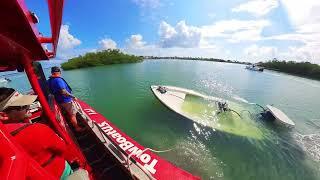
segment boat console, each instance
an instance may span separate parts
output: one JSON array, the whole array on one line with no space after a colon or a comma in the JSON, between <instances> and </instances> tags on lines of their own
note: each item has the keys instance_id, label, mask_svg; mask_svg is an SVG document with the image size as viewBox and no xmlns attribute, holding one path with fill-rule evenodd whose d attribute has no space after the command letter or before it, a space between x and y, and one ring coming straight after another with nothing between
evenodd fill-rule
<instances>
[{"instance_id":1,"label":"boat console","mask_svg":"<svg viewBox=\"0 0 320 180\"><path fill-rule=\"evenodd\" d=\"M160 85L157 89L161 94L165 94L167 91L165 87L161 86Z\"/></svg>"}]
</instances>

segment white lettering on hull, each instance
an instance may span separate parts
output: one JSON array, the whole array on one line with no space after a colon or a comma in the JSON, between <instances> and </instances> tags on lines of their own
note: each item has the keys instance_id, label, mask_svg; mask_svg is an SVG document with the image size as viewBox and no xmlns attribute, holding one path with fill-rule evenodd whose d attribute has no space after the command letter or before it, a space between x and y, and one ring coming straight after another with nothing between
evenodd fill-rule
<instances>
[{"instance_id":1,"label":"white lettering on hull","mask_svg":"<svg viewBox=\"0 0 320 180\"><path fill-rule=\"evenodd\" d=\"M140 159L141 162L144 163L143 167L151 173L155 175L156 171L155 167L158 161L157 159L152 159L152 157L147 153L146 152L142 153L144 151L137 147L132 143L129 141L119 133L111 127L108 123L104 121L105 122L100 123L99 125L104 132L110 137L114 139L118 144L119 142L118 146L132 156L134 156Z\"/></svg>"},{"instance_id":2,"label":"white lettering on hull","mask_svg":"<svg viewBox=\"0 0 320 180\"><path fill-rule=\"evenodd\" d=\"M92 115L97 114L94 110L90 109L82 109L87 113L89 114L87 115Z\"/></svg>"}]
</instances>

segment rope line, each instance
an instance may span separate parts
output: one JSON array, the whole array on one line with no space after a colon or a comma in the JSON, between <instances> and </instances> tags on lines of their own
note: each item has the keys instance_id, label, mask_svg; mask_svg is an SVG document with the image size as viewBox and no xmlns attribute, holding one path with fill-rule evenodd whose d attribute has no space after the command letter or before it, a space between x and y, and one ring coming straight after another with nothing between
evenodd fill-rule
<instances>
[{"instance_id":1,"label":"rope line","mask_svg":"<svg viewBox=\"0 0 320 180\"><path fill-rule=\"evenodd\" d=\"M134 177L131 170L130 165L133 163L130 160L131 156L135 153L133 152L131 152L127 157L127 165L131 176L134 180ZM142 154L148 150L154 152L159 153L168 152L174 149L174 148L169 149L165 150L155 150L150 148L146 148L140 153ZM149 172L147 173L146 171L145 174L150 178L148 179L155 180L155 178L151 177L153 176L149 174Z\"/></svg>"}]
</instances>

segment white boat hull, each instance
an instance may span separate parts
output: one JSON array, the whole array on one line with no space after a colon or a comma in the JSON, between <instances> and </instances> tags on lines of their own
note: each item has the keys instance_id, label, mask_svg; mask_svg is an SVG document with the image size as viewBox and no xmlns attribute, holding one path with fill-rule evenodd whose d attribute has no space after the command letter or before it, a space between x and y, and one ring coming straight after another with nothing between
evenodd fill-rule
<instances>
[{"instance_id":1,"label":"white boat hull","mask_svg":"<svg viewBox=\"0 0 320 180\"><path fill-rule=\"evenodd\" d=\"M277 108L270 105L267 105L266 107L269 112L273 115L276 121L277 122L281 124L283 124L290 127L294 127L295 125L295 124L287 115Z\"/></svg>"}]
</instances>

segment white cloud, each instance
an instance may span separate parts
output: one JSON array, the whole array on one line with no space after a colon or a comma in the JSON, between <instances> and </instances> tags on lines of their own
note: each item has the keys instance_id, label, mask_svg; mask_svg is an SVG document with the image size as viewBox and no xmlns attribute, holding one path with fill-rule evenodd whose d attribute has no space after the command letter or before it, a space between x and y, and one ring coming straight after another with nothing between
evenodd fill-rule
<instances>
[{"instance_id":1,"label":"white cloud","mask_svg":"<svg viewBox=\"0 0 320 180\"><path fill-rule=\"evenodd\" d=\"M212 19L216 17L216 14L211 12L209 14L208 12L208 17Z\"/></svg>"},{"instance_id":2,"label":"white cloud","mask_svg":"<svg viewBox=\"0 0 320 180\"><path fill-rule=\"evenodd\" d=\"M312 26L314 25L306 25L302 27L297 27L297 31L293 33L284 34L268 37L264 39L270 40L274 40L295 41L302 43L302 45L293 46L289 47L287 51L280 54L283 58L287 60L302 61L312 61L312 62L320 64L320 31L314 32L312 31L317 29L313 29ZM319 24L315 25L318 26Z\"/></svg>"},{"instance_id":3,"label":"white cloud","mask_svg":"<svg viewBox=\"0 0 320 180\"><path fill-rule=\"evenodd\" d=\"M76 56L80 54L84 54L82 53L89 50L87 49L77 49L76 47L81 44L81 41L69 32L69 25L62 25L60 31L59 41L58 46L57 53L57 57L61 59L68 59L72 57Z\"/></svg>"},{"instance_id":4,"label":"white cloud","mask_svg":"<svg viewBox=\"0 0 320 180\"><path fill-rule=\"evenodd\" d=\"M131 35L126 41L126 45L124 49L121 50L124 51L124 52L137 55L151 56L181 56L204 57L218 57L223 58L221 57L227 58L229 55L225 49L221 48L218 47L205 41L200 41L200 46L191 48L179 47L176 45L173 47L162 47L160 43L151 44L147 44L144 40L143 42L143 36L139 34L134 34L136 35ZM168 31L163 31L169 36L163 35L163 36L168 38L172 37L171 36L170 30Z\"/></svg>"},{"instance_id":5,"label":"white cloud","mask_svg":"<svg viewBox=\"0 0 320 180\"><path fill-rule=\"evenodd\" d=\"M70 59L71 58L76 57L80 55L83 55L88 52L95 52L98 50L96 49L85 48L83 49L73 49L65 51L59 51L58 55L57 53L57 58L64 60Z\"/></svg>"},{"instance_id":6,"label":"white cloud","mask_svg":"<svg viewBox=\"0 0 320 180\"><path fill-rule=\"evenodd\" d=\"M286 9L291 23L295 29L297 34L303 35L314 34L319 34L320 32L320 1L318 0L307 0L303 1L297 0L281 0L282 3L285 8Z\"/></svg>"},{"instance_id":7,"label":"white cloud","mask_svg":"<svg viewBox=\"0 0 320 180\"><path fill-rule=\"evenodd\" d=\"M202 26L201 29L202 35L205 37L222 37L227 39L232 42L245 41L245 40L250 41L255 40L253 41L260 40L261 38L261 33L264 28L271 25L271 22L267 20L237 20L233 19L231 20L226 20L218 21L214 24L212 25Z\"/></svg>"},{"instance_id":8,"label":"white cloud","mask_svg":"<svg viewBox=\"0 0 320 180\"><path fill-rule=\"evenodd\" d=\"M320 55L319 51L320 47L320 1L316 0L307 0L303 1L299 0L281 0L282 5L284 6L286 10L291 24L294 29L294 32L267 37L265 39L271 40L275 40L296 41L303 44L299 46L293 46L289 47L287 51L280 53L280 56L287 60L304 61L310 61L320 64Z\"/></svg>"},{"instance_id":9,"label":"white cloud","mask_svg":"<svg viewBox=\"0 0 320 180\"><path fill-rule=\"evenodd\" d=\"M132 0L133 2L143 8L156 8L160 6L161 6L161 4L160 0Z\"/></svg>"},{"instance_id":10,"label":"white cloud","mask_svg":"<svg viewBox=\"0 0 320 180\"><path fill-rule=\"evenodd\" d=\"M231 58L229 53L222 48L214 47L216 48L199 48L201 47L193 48L174 47L170 48L164 48L157 46L153 45L149 45L139 49L125 49L125 52L132 54L138 55L149 56L167 56L194 57L208 57L220 58L229 59L227 58L233 59Z\"/></svg>"},{"instance_id":11,"label":"white cloud","mask_svg":"<svg viewBox=\"0 0 320 180\"><path fill-rule=\"evenodd\" d=\"M198 47L200 43L201 37L201 32L199 28L192 26L190 26L186 25L185 21L182 21L178 22L176 26L174 27L164 21L163 20L160 24L159 30L160 42L160 46L165 48L176 47L183 47L185 48Z\"/></svg>"},{"instance_id":12,"label":"white cloud","mask_svg":"<svg viewBox=\"0 0 320 180\"><path fill-rule=\"evenodd\" d=\"M132 49L139 49L144 47L146 43L146 42L143 41L143 36L139 34L133 34L135 35L131 35L129 39L126 40L126 45L127 47L125 48Z\"/></svg>"},{"instance_id":13,"label":"white cloud","mask_svg":"<svg viewBox=\"0 0 320 180\"><path fill-rule=\"evenodd\" d=\"M199 27L187 25L185 21L181 21L174 27L163 20L160 24L159 30L160 42L160 46L167 48L174 47L183 47L187 48L198 47L202 47L205 43L205 47L208 47L208 43L209 39L216 38L223 38L229 42L235 43L243 41L257 41L263 39L261 35L264 28L271 25L271 22L267 20L233 20L228 20L218 21L212 25L201 26Z\"/></svg>"},{"instance_id":14,"label":"white cloud","mask_svg":"<svg viewBox=\"0 0 320 180\"><path fill-rule=\"evenodd\" d=\"M314 46L310 45L306 45L298 47L294 47L294 46L288 48L288 50L279 54L279 57L285 59L285 60L304 61L308 61L314 63L320 64L319 60L320 54L319 50L320 44L318 44Z\"/></svg>"},{"instance_id":15,"label":"white cloud","mask_svg":"<svg viewBox=\"0 0 320 180\"><path fill-rule=\"evenodd\" d=\"M75 37L71 34L70 35L69 29L69 25L62 25L60 31L59 42L58 47L59 45L59 50L66 50L71 49L81 44L81 41Z\"/></svg>"},{"instance_id":16,"label":"white cloud","mask_svg":"<svg viewBox=\"0 0 320 180\"><path fill-rule=\"evenodd\" d=\"M109 38L105 38L107 39L103 39L98 42L102 49L117 49L117 43L111 39Z\"/></svg>"},{"instance_id":17,"label":"white cloud","mask_svg":"<svg viewBox=\"0 0 320 180\"><path fill-rule=\"evenodd\" d=\"M126 52L138 55L172 56L190 56L205 57L228 58L233 59L237 57L231 57L233 54L221 45L215 44L216 38L222 38L226 42L255 41L262 40L261 33L263 28L270 25L270 22L266 20L253 20L249 21L239 20L227 20L225 21L219 21L212 25L206 26L199 26L199 27L187 25L185 21L180 21L174 27L163 20L160 24L158 33L159 35L159 39L156 43L147 45L143 40L143 38L140 34L131 36L130 38L126 40L126 46L125 50ZM272 56L276 53L276 49L268 47L254 48L252 47L247 50L247 55L259 56L255 54L252 54L254 50L257 50L261 56L265 55Z\"/></svg>"},{"instance_id":18,"label":"white cloud","mask_svg":"<svg viewBox=\"0 0 320 180\"><path fill-rule=\"evenodd\" d=\"M272 59L277 56L278 51L276 47L264 46L259 47L258 45L254 44L244 49L244 53L247 57L249 59L255 59L257 61L263 61Z\"/></svg>"},{"instance_id":19,"label":"white cloud","mask_svg":"<svg viewBox=\"0 0 320 180\"><path fill-rule=\"evenodd\" d=\"M185 21L181 21L174 27L166 22L162 21L159 28L160 46L165 48L176 47L192 48L197 47L203 47L205 48L214 46L214 44L208 42L213 42L215 38L222 38L229 42L233 43L237 43L243 41L258 41L264 38L261 34L264 28L271 25L271 22L267 20L237 20L233 19L229 20L218 21L212 25L200 26L199 27L187 25Z\"/></svg>"},{"instance_id":20,"label":"white cloud","mask_svg":"<svg viewBox=\"0 0 320 180\"><path fill-rule=\"evenodd\" d=\"M306 24L310 24L319 23L320 17L320 1L318 0L303 0L305 1L299 0L281 0L281 2L287 11L289 19L294 25L298 26Z\"/></svg>"},{"instance_id":21,"label":"white cloud","mask_svg":"<svg viewBox=\"0 0 320 180\"><path fill-rule=\"evenodd\" d=\"M249 1L236 7L232 9L232 12L247 12L252 14L257 17L266 15L267 14L272 10L278 7L279 5L279 4L278 0L249 0Z\"/></svg>"}]
</instances>

